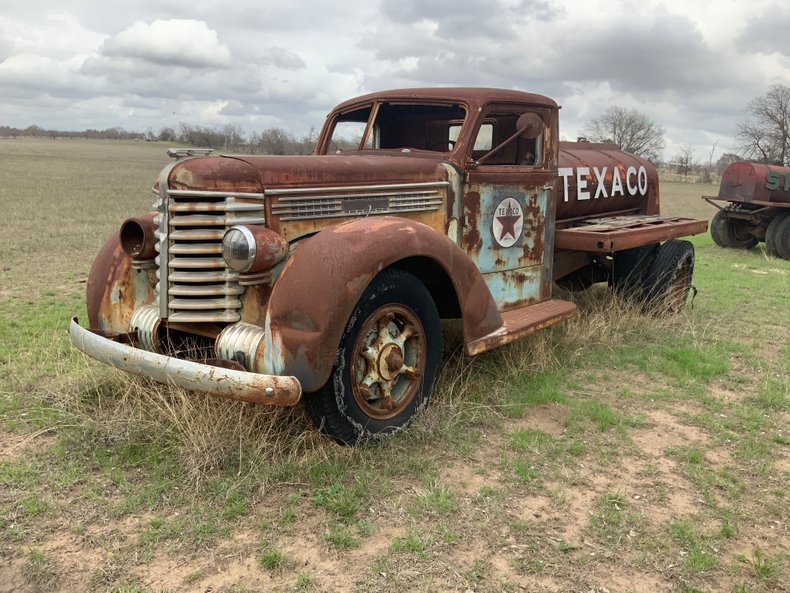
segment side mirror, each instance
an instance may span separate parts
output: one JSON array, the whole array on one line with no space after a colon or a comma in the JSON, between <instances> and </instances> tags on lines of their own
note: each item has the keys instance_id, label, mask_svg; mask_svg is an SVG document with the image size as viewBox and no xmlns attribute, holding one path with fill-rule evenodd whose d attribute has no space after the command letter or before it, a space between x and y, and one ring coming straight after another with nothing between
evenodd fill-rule
<instances>
[{"instance_id":1,"label":"side mirror","mask_svg":"<svg viewBox=\"0 0 790 593\"><path fill-rule=\"evenodd\" d=\"M544 131L544 124L542 118L536 113L533 112L520 115L516 121L516 132L504 141L473 163L475 167L483 163L518 138L533 139L537 138Z\"/></svg>"},{"instance_id":2,"label":"side mirror","mask_svg":"<svg viewBox=\"0 0 790 593\"><path fill-rule=\"evenodd\" d=\"M524 113L517 119L516 126L520 136L526 139L535 139L541 134L544 128L544 124L542 119L537 113Z\"/></svg>"}]
</instances>

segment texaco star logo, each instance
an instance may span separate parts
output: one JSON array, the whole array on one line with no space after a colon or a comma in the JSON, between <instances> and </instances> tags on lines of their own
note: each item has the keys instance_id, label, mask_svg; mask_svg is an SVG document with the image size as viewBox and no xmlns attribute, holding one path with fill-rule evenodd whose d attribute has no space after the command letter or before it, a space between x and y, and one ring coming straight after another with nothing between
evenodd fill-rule
<instances>
[{"instance_id":1,"label":"texaco star logo","mask_svg":"<svg viewBox=\"0 0 790 593\"><path fill-rule=\"evenodd\" d=\"M492 226L494 238L498 245L505 248L513 246L520 238L523 228L523 213L520 203L512 197L508 197L501 201L496 207L494 211Z\"/></svg>"}]
</instances>

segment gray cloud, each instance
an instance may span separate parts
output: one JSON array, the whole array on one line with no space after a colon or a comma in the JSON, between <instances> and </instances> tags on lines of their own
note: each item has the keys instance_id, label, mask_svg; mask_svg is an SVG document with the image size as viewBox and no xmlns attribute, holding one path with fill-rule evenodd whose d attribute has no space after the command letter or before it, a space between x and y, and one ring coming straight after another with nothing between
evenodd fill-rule
<instances>
[{"instance_id":1,"label":"gray cloud","mask_svg":"<svg viewBox=\"0 0 790 593\"><path fill-rule=\"evenodd\" d=\"M501 39L512 38L517 35L517 23L526 19L549 20L555 17L558 13L551 3L541 0L525 0L514 5L502 0L492 0L488 2L449 0L437 0L425 3L420 0L402 0L397 2L385 2L382 6L382 13L396 23L407 25L424 22L435 24L437 37L443 39L471 39L492 37Z\"/></svg>"},{"instance_id":2,"label":"gray cloud","mask_svg":"<svg viewBox=\"0 0 790 593\"><path fill-rule=\"evenodd\" d=\"M263 52L264 56L260 62L265 65L270 65L285 69L292 70L302 69L306 67L304 60L296 53L285 48L279 47L270 47Z\"/></svg>"},{"instance_id":3,"label":"gray cloud","mask_svg":"<svg viewBox=\"0 0 790 593\"><path fill-rule=\"evenodd\" d=\"M131 130L177 124L181 121L209 125L238 124L250 130L278 124L298 133L322 124L325 112L340 100L372 90L405 86L468 85L514 88L547 94L563 104L562 131L567 137L613 104L641 109L670 130L675 144L704 143L707 138L731 135L747 102L777 80L790 79L789 8L777 3L770 11L731 5L723 15L712 0L704 17L677 0L658 0L651 4L620 0L571 3L567 0L403 1L292 0L288 3L246 1L222 4L207 0L117 0L113 4L74 0L65 5L47 0L31 0L6 6L0 16L0 119L13 125L22 122L63 128L123 126Z\"/></svg>"},{"instance_id":4,"label":"gray cloud","mask_svg":"<svg viewBox=\"0 0 790 593\"><path fill-rule=\"evenodd\" d=\"M769 54L775 52L779 52L790 58L790 13L786 8L776 5L750 19L736 42L738 47L742 51L749 51Z\"/></svg>"}]
</instances>

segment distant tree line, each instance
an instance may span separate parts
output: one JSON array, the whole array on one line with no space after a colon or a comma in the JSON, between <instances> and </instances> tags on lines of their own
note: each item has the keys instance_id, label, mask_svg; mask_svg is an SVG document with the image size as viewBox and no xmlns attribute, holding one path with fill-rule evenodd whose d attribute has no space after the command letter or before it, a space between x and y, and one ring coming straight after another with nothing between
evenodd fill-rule
<instances>
[{"instance_id":1,"label":"distant tree line","mask_svg":"<svg viewBox=\"0 0 790 593\"><path fill-rule=\"evenodd\" d=\"M74 138L97 139L125 140L144 139L145 135L139 132L129 132L120 127L115 127L102 130L89 129L80 131L67 131L46 129L36 125L32 125L25 128L17 128L5 125L0 125L0 137L10 138L25 137L50 138Z\"/></svg>"},{"instance_id":2,"label":"distant tree line","mask_svg":"<svg viewBox=\"0 0 790 593\"><path fill-rule=\"evenodd\" d=\"M214 127L181 123L176 127L163 127L157 132L150 130L146 132L131 132L119 127L110 128L103 130L64 131L47 129L34 125L24 128L17 128L0 124L0 137L10 138L27 137L62 139L91 139L157 141L185 144L196 147L201 147L252 154L285 155L302 155L311 153L314 148L317 136L314 128L300 137L281 128L269 128L259 132L246 133L240 126L230 124L220 127Z\"/></svg>"}]
</instances>

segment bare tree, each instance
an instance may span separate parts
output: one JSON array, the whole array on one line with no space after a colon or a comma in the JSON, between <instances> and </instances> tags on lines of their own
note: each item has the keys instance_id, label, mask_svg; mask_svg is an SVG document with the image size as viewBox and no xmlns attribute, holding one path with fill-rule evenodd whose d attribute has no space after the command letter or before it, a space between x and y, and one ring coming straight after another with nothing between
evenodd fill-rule
<instances>
[{"instance_id":1,"label":"bare tree","mask_svg":"<svg viewBox=\"0 0 790 593\"><path fill-rule=\"evenodd\" d=\"M743 159L740 155L733 153L725 153L717 160L717 173L721 176L729 165L735 162L743 160Z\"/></svg>"},{"instance_id":2,"label":"bare tree","mask_svg":"<svg viewBox=\"0 0 790 593\"><path fill-rule=\"evenodd\" d=\"M689 144L680 148L680 152L673 159L679 173L683 176L683 180L687 181L688 177L688 173L692 171L696 164L694 158L694 153L692 148Z\"/></svg>"},{"instance_id":3,"label":"bare tree","mask_svg":"<svg viewBox=\"0 0 790 593\"><path fill-rule=\"evenodd\" d=\"M717 139L712 145L711 150L709 154L709 159L707 165L703 166L702 183L712 183L712 173L714 169L713 162L712 160L718 143Z\"/></svg>"},{"instance_id":4,"label":"bare tree","mask_svg":"<svg viewBox=\"0 0 790 593\"><path fill-rule=\"evenodd\" d=\"M664 128L658 125L645 115L636 110L614 106L610 108L600 117L594 119L583 129L583 133L593 142L612 142L618 145L622 150L636 154L654 162L658 160L665 145Z\"/></svg>"},{"instance_id":5,"label":"bare tree","mask_svg":"<svg viewBox=\"0 0 790 593\"><path fill-rule=\"evenodd\" d=\"M240 126L233 124L227 124L222 128L223 142L223 146L224 150L230 150L241 146L244 142L244 132Z\"/></svg>"},{"instance_id":6,"label":"bare tree","mask_svg":"<svg viewBox=\"0 0 790 593\"><path fill-rule=\"evenodd\" d=\"M738 126L736 136L740 144L740 148L746 157L769 163L790 164L790 87L780 84L774 84L766 94L753 99L746 108L747 119Z\"/></svg>"}]
</instances>

